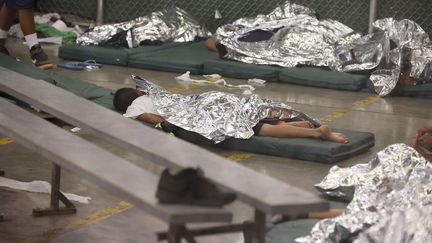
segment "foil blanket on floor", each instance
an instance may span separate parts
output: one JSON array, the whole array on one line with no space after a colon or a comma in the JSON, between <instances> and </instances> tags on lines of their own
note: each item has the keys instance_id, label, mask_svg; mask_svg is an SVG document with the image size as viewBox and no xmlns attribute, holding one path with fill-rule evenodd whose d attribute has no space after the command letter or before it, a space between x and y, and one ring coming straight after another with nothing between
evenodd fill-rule
<instances>
[{"instance_id":1,"label":"foil blanket on floor","mask_svg":"<svg viewBox=\"0 0 432 243\"><path fill-rule=\"evenodd\" d=\"M306 243L327 242L391 242L395 243L410 242L428 242L432 237L431 221L432 217L432 164L411 147L404 144L393 144L378 153L368 164L360 164L348 168L332 167L329 174L315 187L327 196L351 201L344 213L340 216L319 221L313 228L309 236L296 239L296 242Z\"/></svg>"},{"instance_id":2,"label":"foil blanket on floor","mask_svg":"<svg viewBox=\"0 0 432 243\"><path fill-rule=\"evenodd\" d=\"M133 20L125 22L113 24L109 24L95 27L77 38L77 44L82 45L95 45L119 47L127 47L131 48L146 44L161 44L167 42L188 42L193 41L198 38L204 38L212 35L206 28L202 26L185 11L177 7L174 7L155 12L143 17L139 17Z\"/></svg>"},{"instance_id":3,"label":"foil blanket on floor","mask_svg":"<svg viewBox=\"0 0 432 243\"><path fill-rule=\"evenodd\" d=\"M374 21L374 32L369 35L362 36L340 22L329 19L321 20L316 17L314 11L306 7L286 2L267 15L259 15L255 18L243 18L218 28L216 34L216 39L227 48L226 58L248 63L274 65L285 67L294 67L298 65L317 66L324 66L336 71L370 71L375 90L380 96L388 95L395 88L397 83L402 77L409 78L409 83L418 84L432 81L432 44L426 32L417 24L410 20L397 21L390 18Z\"/></svg>"},{"instance_id":4,"label":"foil blanket on floor","mask_svg":"<svg viewBox=\"0 0 432 243\"><path fill-rule=\"evenodd\" d=\"M189 96L171 93L156 85L149 81L136 76L131 76L136 83L137 88L144 91L152 97L152 100L159 114L169 122L177 126L189 131L195 132L218 143L230 137L245 139L250 138L254 133L252 129L262 118L272 118L287 119L298 118L309 121L318 126L319 122L299 111L293 109L286 104L261 98L254 94L248 97L243 97L228 93L212 91Z\"/></svg>"}]
</instances>

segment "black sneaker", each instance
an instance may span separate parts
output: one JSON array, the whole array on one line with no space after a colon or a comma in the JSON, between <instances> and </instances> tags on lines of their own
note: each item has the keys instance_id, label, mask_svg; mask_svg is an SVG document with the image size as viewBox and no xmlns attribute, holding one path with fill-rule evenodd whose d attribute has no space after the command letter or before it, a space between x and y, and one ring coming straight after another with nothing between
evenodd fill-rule
<instances>
[{"instance_id":1,"label":"black sneaker","mask_svg":"<svg viewBox=\"0 0 432 243\"><path fill-rule=\"evenodd\" d=\"M165 169L161 174L157 189L156 196L160 203L171 204L184 204L217 207L223 206L232 202L236 199L236 194L229 192L224 192L217 188L216 185L205 179L201 170L188 168L181 171L175 175L171 175L168 169Z\"/></svg>"},{"instance_id":2,"label":"black sneaker","mask_svg":"<svg viewBox=\"0 0 432 243\"><path fill-rule=\"evenodd\" d=\"M32 61L34 64L34 65L38 67L50 63L47 56L39 44L36 44L38 45L34 45L30 50L30 53Z\"/></svg>"},{"instance_id":3,"label":"black sneaker","mask_svg":"<svg viewBox=\"0 0 432 243\"><path fill-rule=\"evenodd\" d=\"M6 47L5 48L6 39L0 39L0 53L2 53L9 56L10 55Z\"/></svg>"}]
</instances>

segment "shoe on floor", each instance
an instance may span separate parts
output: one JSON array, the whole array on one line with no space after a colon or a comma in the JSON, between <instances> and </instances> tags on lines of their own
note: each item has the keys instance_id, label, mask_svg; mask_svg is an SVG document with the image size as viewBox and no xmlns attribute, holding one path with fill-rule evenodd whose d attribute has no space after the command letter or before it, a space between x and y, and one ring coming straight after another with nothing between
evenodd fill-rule
<instances>
[{"instance_id":1,"label":"shoe on floor","mask_svg":"<svg viewBox=\"0 0 432 243\"><path fill-rule=\"evenodd\" d=\"M10 55L6 47L5 48L6 39L0 39L0 53L2 53L9 56Z\"/></svg>"},{"instance_id":2,"label":"shoe on floor","mask_svg":"<svg viewBox=\"0 0 432 243\"><path fill-rule=\"evenodd\" d=\"M48 57L39 44L35 45L30 49L30 54L33 64L38 67L48 64L50 64Z\"/></svg>"},{"instance_id":3,"label":"shoe on floor","mask_svg":"<svg viewBox=\"0 0 432 243\"><path fill-rule=\"evenodd\" d=\"M157 189L156 196L160 203L171 204L184 204L205 206L214 207L220 207L233 202L236 198L236 194L229 192L225 192L221 190L214 184L205 178L201 170L189 168L183 170L178 173L173 175L166 168L161 174Z\"/></svg>"}]
</instances>

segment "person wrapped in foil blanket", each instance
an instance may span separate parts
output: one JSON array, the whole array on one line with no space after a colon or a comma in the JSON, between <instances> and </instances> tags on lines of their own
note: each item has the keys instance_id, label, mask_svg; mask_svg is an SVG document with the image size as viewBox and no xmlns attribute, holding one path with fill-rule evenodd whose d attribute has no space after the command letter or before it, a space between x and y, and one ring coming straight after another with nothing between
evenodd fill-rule
<instances>
[{"instance_id":1,"label":"person wrapped in foil blanket","mask_svg":"<svg viewBox=\"0 0 432 243\"><path fill-rule=\"evenodd\" d=\"M331 19L319 20L316 16L315 11L306 7L286 2L267 15L259 15L255 18L241 18L230 24L222 26L217 29L215 39L211 38L207 41L207 45L210 50L218 51L221 57L248 63L258 64L277 65L284 67L294 67L300 65L327 67L335 71L361 71L366 70L372 72L371 79L377 93L381 96L388 95L396 86L398 82L403 85L419 84L432 81L432 45L428 36L420 26L411 20L406 20L397 21L391 18L376 20L373 25L375 29L372 34L362 36L340 22Z\"/></svg>"},{"instance_id":2,"label":"person wrapped in foil blanket","mask_svg":"<svg viewBox=\"0 0 432 243\"><path fill-rule=\"evenodd\" d=\"M295 110L286 104L263 99L254 94L249 97L243 97L228 93L212 91L196 95L187 96L179 94L173 94L147 80L141 78L137 76L132 76L137 85L137 89L129 88L122 88L116 91L113 102L116 109L124 114L124 116L140 120L152 124L159 124L164 131L170 132L179 127L189 131L195 132L217 143L231 137L243 139L247 139L254 135L284 138L289 137L305 137L318 138L340 143L348 143L348 138L340 133L335 133L326 125L322 125L303 113Z\"/></svg>"},{"instance_id":3,"label":"person wrapped in foil blanket","mask_svg":"<svg viewBox=\"0 0 432 243\"><path fill-rule=\"evenodd\" d=\"M204 27L200 25L194 18L185 11L177 7L174 7L151 13L147 16L139 17L133 20L120 23L97 26L89 30L77 38L76 43L79 45L94 45L120 47L133 48L140 45L151 44L160 44L168 42L188 42L207 37L212 34Z\"/></svg>"},{"instance_id":4,"label":"person wrapped in foil blanket","mask_svg":"<svg viewBox=\"0 0 432 243\"><path fill-rule=\"evenodd\" d=\"M309 236L298 238L296 242L306 243L327 242L375 242L396 243L417 242L421 243L429 242L432 238L432 137L432 126L421 128L411 147L404 144L397 144L391 145L381 151L367 164L359 164L348 168L332 167L329 174L315 187L326 196L350 202L345 211L339 216L319 221L313 228Z\"/></svg>"}]
</instances>

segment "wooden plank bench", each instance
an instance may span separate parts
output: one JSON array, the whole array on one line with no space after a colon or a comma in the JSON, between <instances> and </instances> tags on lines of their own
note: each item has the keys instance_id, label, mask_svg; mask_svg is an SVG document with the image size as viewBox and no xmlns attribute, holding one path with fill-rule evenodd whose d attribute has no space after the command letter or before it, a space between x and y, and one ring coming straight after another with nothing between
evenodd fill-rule
<instances>
[{"instance_id":1,"label":"wooden plank bench","mask_svg":"<svg viewBox=\"0 0 432 243\"><path fill-rule=\"evenodd\" d=\"M255 242L265 242L265 214L282 214L293 216L314 211L328 210L328 203L317 196L281 181L259 173L238 164L233 163L222 157L207 151L197 146L145 126L134 120L126 119L119 114L41 80L36 80L0 67L0 90L61 119L68 123L81 128L137 154L153 162L173 170L189 167L200 167L212 181L237 193L239 199L255 209Z\"/></svg>"},{"instance_id":2,"label":"wooden plank bench","mask_svg":"<svg viewBox=\"0 0 432 243\"><path fill-rule=\"evenodd\" d=\"M233 214L224 209L193 206L173 205L159 205L155 197L158 180L157 176L79 137L52 124L5 100L0 97L0 132L4 133L31 150L40 154L54 163L53 170L51 202L51 208L44 210L35 210L36 215L48 215L75 212L75 208L63 195L60 191L60 167L65 168L91 181L110 192L131 202L138 207L169 224L169 242L178 242L180 237L186 237L193 243L193 239L187 233L185 224L190 223L213 222L230 222ZM59 208L59 200L66 204L65 208Z\"/></svg>"}]
</instances>

